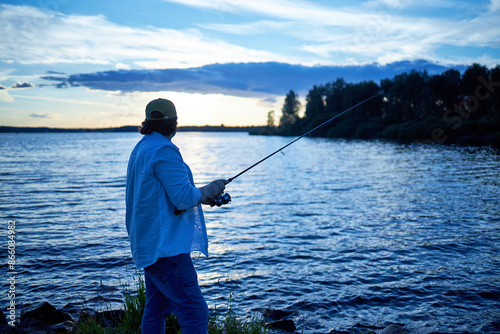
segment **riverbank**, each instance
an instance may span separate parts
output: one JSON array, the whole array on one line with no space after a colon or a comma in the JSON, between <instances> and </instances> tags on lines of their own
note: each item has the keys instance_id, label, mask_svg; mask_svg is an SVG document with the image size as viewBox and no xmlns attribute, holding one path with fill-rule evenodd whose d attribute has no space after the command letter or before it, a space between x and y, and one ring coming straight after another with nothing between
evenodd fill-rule
<instances>
[{"instance_id":1,"label":"riverbank","mask_svg":"<svg viewBox=\"0 0 500 334\"><path fill-rule=\"evenodd\" d=\"M41 333L62 334L98 334L139 333L140 322L144 305L139 294L127 300L124 309L97 311L79 308L69 304L58 310L46 300L26 307L21 315L19 323L12 324L11 317L6 318L2 311L0 315L0 332L4 334L37 334ZM229 309L226 314L217 316L212 310L209 320L208 334L256 334L279 333L300 333L293 320L289 318L291 313L283 310L265 309L260 316L254 316L249 320L243 320L237 316ZM384 327L366 326L358 324L347 330L331 330L327 334L408 334L403 324L391 324ZM166 334L175 334L180 333L180 326L175 316L171 315L166 321ZM131 303L142 308L131 307Z\"/></svg>"},{"instance_id":2,"label":"riverbank","mask_svg":"<svg viewBox=\"0 0 500 334\"><path fill-rule=\"evenodd\" d=\"M85 308L80 308L72 304L68 304L61 309L57 309L50 303L44 300L26 307L22 311L18 322L16 316L8 314L7 319L2 311L0 315L0 333L8 334L63 333L88 334L98 334L139 333L140 326L145 300L144 291L135 296L127 298L123 308L119 309L99 311ZM286 328L283 321L267 322L261 317L255 317L250 320L241 320L229 309L225 315L217 316L212 309L209 321L209 334L237 334L267 334L270 328L283 329L291 329L290 324ZM166 322L166 333L180 333L180 326L175 316L171 315Z\"/></svg>"},{"instance_id":3,"label":"riverbank","mask_svg":"<svg viewBox=\"0 0 500 334\"><path fill-rule=\"evenodd\" d=\"M46 333L57 334L61 333L90 334L127 334L140 333L140 326L146 301L146 291L143 279L139 277L137 284L137 291L130 291L125 287L123 308L117 309L98 311L84 307L76 303L69 303L59 310L46 300L23 307L19 319L16 311L10 312L6 316L0 311L0 333L11 334L27 334ZM254 315L248 320L243 319L234 312L232 304L232 294L230 294L227 307L222 313L216 306L209 310L209 317L208 334L257 334L280 333L294 333L298 330L293 318L296 314L286 310L266 308L258 315ZM382 334L406 334L403 324L390 324L386 327L368 326L358 324L346 331L331 330L328 334L374 334L378 332ZM173 314L166 318L166 334L178 334L181 329L177 318Z\"/></svg>"},{"instance_id":4,"label":"riverbank","mask_svg":"<svg viewBox=\"0 0 500 334\"><path fill-rule=\"evenodd\" d=\"M113 334L128 334L139 333L146 300L146 291L143 279L139 276L136 291L129 291L127 287L123 285L124 293L123 307L119 309L96 311L75 303L69 303L59 310L47 301L43 301L29 305L21 309L20 316L15 311L7 313L7 317L0 311L0 333L13 333L30 334L40 333ZM292 331L296 329L293 321L280 319L287 313L273 312L269 310L261 316L255 316L248 320L242 320L233 312L230 295L228 306L224 313L217 312L217 306L210 310L208 334L267 334L270 328L281 330ZM180 326L175 316L171 314L166 321L166 333L180 333ZM271 318L276 318L275 321L264 321ZM272 315L279 314L278 319Z\"/></svg>"},{"instance_id":5,"label":"riverbank","mask_svg":"<svg viewBox=\"0 0 500 334\"><path fill-rule=\"evenodd\" d=\"M20 317L20 321L13 326L9 317L5 317L4 313L0 311L0 333L7 334L38 334L42 333L59 334L128 334L139 333L140 323L145 300L140 301L140 294L127 300L124 309L98 311L78 307L73 304L69 304L60 309L56 309L53 305L46 301L39 302L25 308ZM292 313L284 310L274 309L264 309L262 315L254 316L249 320L240 319L230 308L224 315L218 314L218 317L212 309L209 321L208 334L270 334L303 333L291 318ZM324 334L408 334L413 333L403 324L390 324L383 326L357 324L348 329L342 330L333 329ZM166 321L166 329L165 334L180 334L180 326L175 316L171 315ZM498 324L485 332L481 331L476 333L494 333L498 328ZM449 332L434 331L430 334L445 334ZM131 308L131 303L143 308ZM466 331L461 334L470 334L474 332ZM460 334L458 331L453 334Z\"/></svg>"}]
</instances>

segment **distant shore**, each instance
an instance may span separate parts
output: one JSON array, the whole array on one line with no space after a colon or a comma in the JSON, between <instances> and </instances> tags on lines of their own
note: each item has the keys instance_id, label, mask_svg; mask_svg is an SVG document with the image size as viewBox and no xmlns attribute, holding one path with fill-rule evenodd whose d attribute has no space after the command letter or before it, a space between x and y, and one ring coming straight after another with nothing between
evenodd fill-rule
<instances>
[{"instance_id":1,"label":"distant shore","mask_svg":"<svg viewBox=\"0 0 500 334\"><path fill-rule=\"evenodd\" d=\"M457 133L448 127L443 127L446 140L438 141L434 137L420 140L411 136L415 134L406 127L430 126L424 122L408 122L401 125L394 125L386 129L383 136L376 135L360 137L351 135L331 135L323 133L317 137L332 138L357 139L370 139L393 140L406 143L409 142L429 144L435 143L442 144L457 144L463 146L491 146L496 148L500 148L500 133L495 133L487 135L481 134L467 135L467 132ZM251 135L282 136L299 136L301 133L287 133L278 127L260 126L221 126L206 125L204 126L180 126L178 132L245 132ZM127 126L108 128L61 128L39 127L26 127L0 126L0 133L83 133L138 132L139 126ZM489 126L495 129L495 125ZM406 137L404 134L410 134Z\"/></svg>"},{"instance_id":2,"label":"distant shore","mask_svg":"<svg viewBox=\"0 0 500 334\"><path fill-rule=\"evenodd\" d=\"M0 126L0 133L51 133L74 132L138 132L139 126L126 126L107 128L61 128L39 127L26 127L4 126ZM208 125L203 126L183 126L179 127L179 131L189 132L187 131L200 132L252 132L259 131L265 127L263 126L226 126L222 125L218 126Z\"/></svg>"}]
</instances>

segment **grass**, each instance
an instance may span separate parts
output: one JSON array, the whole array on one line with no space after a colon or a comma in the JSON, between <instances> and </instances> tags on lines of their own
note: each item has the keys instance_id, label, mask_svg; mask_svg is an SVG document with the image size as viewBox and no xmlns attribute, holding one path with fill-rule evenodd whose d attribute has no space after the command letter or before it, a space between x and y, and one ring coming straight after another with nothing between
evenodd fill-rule
<instances>
[{"instance_id":1,"label":"grass","mask_svg":"<svg viewBox=\"0 0 500 334\"><path fill-rule=\"evenodd\" d=\"M141 276L139 276L137 291L135 293L127 292L125 296L124 309L124 317L120 321L119 326L113 327L106 327L99 321L92 317L82 319L77 323L76 330L76 334L132 334L141 333L140 329L146 298L145 284ZM218 314L217 307L210 311L208 330L208 334L269 334L269 330L264 324L261 317L254 316L249 320L242 320L233 310L231 301L232 295L229 298L228 308L225 314ZM181 334L180 326L176 317L173 314L166 319L166 333L171 334Z\"/></svg>"},{"instance_id":2,"label":"grass","mask_svg":"<svg viewBox=\"0 0 500 334\"><path fill-rule=\"evenodd\" d=\"M245 321L238 318L232 307L232 294L230 294L228 305L228 309L225 315L217 316L217 308L215 307L211 312L209 317L208 334L265 334L269 333L269 329L264 324L261 317L253 316L249 321Z\"/></svg>"}]
</instances>

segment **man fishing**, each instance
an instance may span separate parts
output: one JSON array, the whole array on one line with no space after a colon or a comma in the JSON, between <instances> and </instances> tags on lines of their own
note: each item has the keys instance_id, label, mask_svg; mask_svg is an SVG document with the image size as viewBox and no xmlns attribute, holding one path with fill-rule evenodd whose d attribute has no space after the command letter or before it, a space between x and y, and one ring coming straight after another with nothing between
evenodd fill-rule
<instances>
[{"instance_id":1,"label":"man fishing","mask_svg":"<svg viewBox=\"0 0 500 334\"><path fill-rule=\"evenodd\" d=\"M177 316L183 334L207 334L208 318L208 308L197 281L197 275L190 256L190 252L199 251L207 256L208 243L203 213L201 204L216 205L216 199L225 189L226 180L215 180L202 187L195 187L191 170L183 160L179 150L171 141L177 130L177 115L175 105L167 99L155 99L146 105L146 118L139 130L144 136L137 144L131 154L128 165L126 184L126 225L134 261L138 269L144 269L146 292L146 304L141 326L142 333L147 334L165 333L165 317L173 313Z\"/></svg>"}]
</instances>

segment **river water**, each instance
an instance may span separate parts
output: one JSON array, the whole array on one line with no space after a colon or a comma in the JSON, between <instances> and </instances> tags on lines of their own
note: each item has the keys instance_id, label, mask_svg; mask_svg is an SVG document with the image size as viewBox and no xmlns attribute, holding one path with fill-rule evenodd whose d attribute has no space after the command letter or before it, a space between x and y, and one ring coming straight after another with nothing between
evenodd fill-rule
<instances>
[{"instance_id":1,"label":"river water","mask_svg":"<svg viewBox=\"0 0 500 334\"><path fill-rule=\"evenodd\" d=\"M379 328L393 322L406 325L410 333L455 332L493 333L500 331L500 152L489 148L420 145L375 141L357 141L305 138L235 180L225 189L233 198L229 205L205 210L210 245L208 258L193 255L200 283L210 308L225 309L230 295L233 308L242 316L251 316L269 307L290 312L288 318L295 321L300 333L318 333L355 328ZM131 256L124 221L124 198L126 166L130 152L142 135L135 133L43 133L39 134L0 134L0 157L1 243L4 292L0 297L3 312L9 304L7 274L8 221L15 220L16 244L16 302L18 307L45 299L60 308L66 305L107 309L121 306L124 292L135 287L137 276ZM288 142L291 138L250 136L245 133L200 133L180 132L173 140L179 147L199 186L217 178L229 178Z\"/></svg>"}]
</instances>

